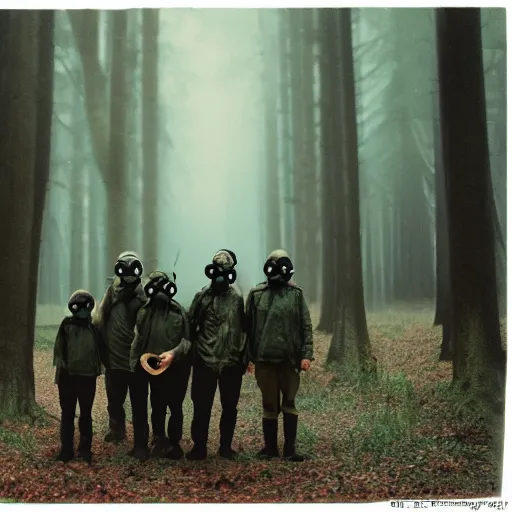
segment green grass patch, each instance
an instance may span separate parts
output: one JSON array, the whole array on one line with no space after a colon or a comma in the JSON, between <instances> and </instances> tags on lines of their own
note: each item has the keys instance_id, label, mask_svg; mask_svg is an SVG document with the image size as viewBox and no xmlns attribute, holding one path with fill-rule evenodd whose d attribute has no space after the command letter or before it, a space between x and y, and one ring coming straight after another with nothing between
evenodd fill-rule
<instances>
[{"instance_id":1,"label":"green grass patch","mask_svg":"<svg viewBox=\"0 0 512 512\"><path fill-rule=\"evenodd\" d=\"M57 336L58 327L52 326L40 326L35 329L34 345L34 349L45 350L53 349L55 342L56 334Z\"/></svg>"},{"instance_id":2,"label":"green grass patch","mask_svg":"<svg viewBox=\"0 0 512 512\"><path fill-rule=\"evenodd\" d=\"M32 432L33 431L28 430L24 435L4 427L0 425L0 442L1 442L13 449L20 452L25 453L33 451L36 445L36 440Z\"/></svg>"}]
</instances>

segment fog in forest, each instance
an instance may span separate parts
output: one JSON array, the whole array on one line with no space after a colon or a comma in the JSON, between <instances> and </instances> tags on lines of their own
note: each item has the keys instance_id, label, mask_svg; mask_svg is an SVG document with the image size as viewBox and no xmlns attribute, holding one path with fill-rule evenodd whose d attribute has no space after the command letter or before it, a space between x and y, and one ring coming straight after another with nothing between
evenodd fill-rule
<instances>
[{"instance_id":1,"label":"fog in forest","mask_svg":"<svg viewBox=\"0 0 512 512\"><path fill-rule=\"evenodd\" d=\"M145 260L143 210L150 202L156 209L157 268L177 274L178 300L187 307L196 292L207 283L203 270L218 249L229 248L238 255L238 283L243 292L265 279L261 268L269 251L269 231L275 231L274 242L288 251L296 265L295 278L313 303L321 302L322 216L322 173L320 53L317 33L321 30L317 16L309 28L293 27L293 18L284 26L278 10L238 9L161 9L159 24L157 75L158 127L154 130L158 151L156 195L142 195L147 178L142 157L142 41L142 11L127 11L123 72L125 119L124 155L117 165L126 185L110 184L101 170L90 134L109 125L109 95L120 96L108 88L112 72L112 12L100 11L97 52L86 38L83 46L75 44L80 21L75 12L75 32L66 11L56 13L55 41L56 45L51 170L43 225L38 298L39 306L59 306L59 317L73 289L86 287L99 299L113 274L114 252L136 250L144 259L146 274L155 269ZM352 19L358 131L362 262L366 308L379 309L401 301L425 301L434 308L436 288L435 215L436 111L433 94L437 89L433 9L356 9ZM500 9L483 9L483 43L491 167L500 240L506 235L505 80L505 18ZM119 201L125 201L126 234L123 243L108 253L107 187L118 188ZM301 36L308 43L310 74L303 79L292 76ZM94 77L105 83L98 113L87 102L94 94ZM301 116L309 116L309 127L299 136ZM292 50L283 36L294 38ZM97 58L100 72L93 67Z\"/></svg>"}]
</instances>

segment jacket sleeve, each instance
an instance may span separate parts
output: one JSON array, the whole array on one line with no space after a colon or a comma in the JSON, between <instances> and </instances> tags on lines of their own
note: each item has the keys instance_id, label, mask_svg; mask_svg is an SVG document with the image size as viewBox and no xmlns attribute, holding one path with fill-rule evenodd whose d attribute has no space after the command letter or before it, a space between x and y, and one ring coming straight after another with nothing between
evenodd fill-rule
<instances>
[{"instance_id":1,"label":"jacket sleeve","mask_svg":"<svg viewBox=\"0 0 512 512\"><path fill-rule=\"evenodd\" d=\"M177 360L187 355L190 349L191 345L191 341L185 338L182 338L180 343L171 351L174 355L174 358Z\"/></svg>"},{"instance_id":2,"label":"jacket sleeve","mask_svg":"<svg viewBox=\"0 0 512 512\"><path fill-rule=\"evenodd\" d=\"M135 371L135 369L140 358L143 353L144 348L143 346L145 326L144 318L145 316L145 309L140 309L137 314L137 319L136 324L134 330L135 335L130 348L130 367L131 371Z\"/></svg>"},{"instance_id":3,"label":"jacket sleeve","mask_svg":"<svg viewBox=\"0 0 512 512\"><path fill-rule=\"evenodd\" d=\"M188 316L188 325L190 336L190 341L194 342L195 338L195 334L197 330L198 325L197 324L198 317L201 292L197 292L195 296L189 309Z\"/></svg>"},{"instance_id":4,"label":"jacket sleeve","mask_svg":"<svg viewBox=\"0 0 512 512\"><path fill-rule=\"evenodd\" d=\"M238 312L240 319L241 328L240 337L240 357L245 369L249 363L248 348L248 340L247 325L246 316L243 297L240 295L238 305Z\"/></svg>"},{"instance_id":5,"label":"jacket sleeve","mask_svg":"<svg viewBox=\"0 0 512 512\"><path fill-rule=\"evenodd\" d=\"M65 368L67 364L67 341L66 320L63 320L58 330L54 346L53 366L55 366L58 368Z\"/></svg>"},{"instance_id":6,"label":"jacket sleeve","mask_svg":"<svg viewBox=\"0 0 512 512\"><path fill-rule=\"evenodd\" d=\"M92 319L93 325L97 327L101 332L104 336L105 318L105 312L112 299L112 293L111 286L109 286L99 304L96 305L92 313Z\"/></svg>"},{"instance_id":7,"label":"jacket sleeve","mask_svg":"<svg viewBox=\"0 0 512 512\"><path fill-rule=\"evenodd\" d=\"M312 361L314 360L313 353L313 348L312 325L310 314L307 304L302 293L300 295L300 302L301 312L300 316L301 320L302 338L302 353L301 355L302 359L306 359Z\"/></svg>"},{"instance_id":8,"label":"jacket sleeve","mask_svg":"<svg viewBox=\"0 0 512 512\"><path fill-rule=\"evenodd\" d=\"M98 328L93 325L94 332L97 340L99 353L101 362L104 368L109 368L110 361L109 358L109 353L105 338L102 333Z\"/></svg>"},{"instance_id":9,"label":"jacket sleeve","mask_svg":"<svg viewBox=\"0 0 512 512\"><path fill-rule=\"evenodd\" d=\"M253 353L253 345L254 341L253 334L253 300L254 294L252 290L250 290L247 297L245 308L244 320L245 324L246 339L245 356L245 360L247 364L252 361Z\"/></svg>"}]
</instances>

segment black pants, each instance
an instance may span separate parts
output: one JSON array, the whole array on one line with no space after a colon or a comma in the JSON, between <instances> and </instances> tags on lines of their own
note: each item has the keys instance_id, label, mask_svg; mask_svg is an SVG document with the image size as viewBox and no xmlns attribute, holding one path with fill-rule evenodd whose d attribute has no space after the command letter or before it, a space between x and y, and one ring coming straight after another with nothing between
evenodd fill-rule
<instances>
[{"instance_id":1,"label":"black pants","mask_svg":"<svg viewBox=\"0 0 512 512\"><path fill-rule=\"evenodd\" d=\"M114 369L107 369L105 372L105 382L108 404L107 408L109 416L109 426L111 431L116 433L123 434L126 432L126 417L124 408L124 404L128 391L130 396L130 400L132 405L132 412L133 414L134 404L136 400L136 377L134 373L128 370Z\"/></svg>"},{"instance_id":2,"label":"black pants","mask_svg":"<svg viewBox=\"0 0 512 512\"><path fill-rule=\"evenodd\" d=\"M178 444L182 440L183 426L183 414L182 405L186 394L191 367L190 362L186 361L181 361L173 364L160 375L154 376L148 374L139 363L135 372L134 399L132 403L132 408L134 420L134 432L136 438L139 430L143 432L148 432L148 416L147 412L148 398L148 384L150 389L151 417L152 428L154 437L165 437L165 421L168 406L171 412L167 428L167 435L172 445Z\"/></svg>"},{"instance_id":3,"label":"black pants","mask_svg":"<svg viewBox=\"0 0 512 512\"><path fill-rule=\"evenodd\" d=\"M92 425L92 408L95 396L97 377L71 375L62 369L58 381L59 399L61 410L61 451L71 454L74 452L74 423L77 401L80 408L80 414L78 423L80 435L79 450L85 452L90 452L92 443L93 430Z\"/></svg>"},{"instance_id":4,"label":"black pants","mask_svg":"<svg viewBox=\"0 0 512 512\"><path fill-rule=\"evenodd\" d=\"M191 429L191 436L194 443L199 449L206 449L211 412L218 383L219 388L222 411L219 427L220 431L220 447L231 447L237 418L237 407L240 396L243 374L243 370L239 367L224 367L220 373L207 366L202 360L199 359L194 363L191 394L194 408L194 414Z\"/></svg>"},{"instance_id":5,"label":"black pants","mask_svg":"<svg viewBox=\"0 0 512 512\"><path fill-rule=\"evenodd\" d=\"M183 432L183 403L187 391L189 378L191 370L191 365L189 361L185 360L174 363L165 371L161 374L156 376L149 376L151 410L152 408L151 418L153 434L155 437L160 436L165 436L165 422L168 406L170 410L170 415L167 427L167 435L172 446L177 445L181 441Z\"/></svg>"}]
</instances>

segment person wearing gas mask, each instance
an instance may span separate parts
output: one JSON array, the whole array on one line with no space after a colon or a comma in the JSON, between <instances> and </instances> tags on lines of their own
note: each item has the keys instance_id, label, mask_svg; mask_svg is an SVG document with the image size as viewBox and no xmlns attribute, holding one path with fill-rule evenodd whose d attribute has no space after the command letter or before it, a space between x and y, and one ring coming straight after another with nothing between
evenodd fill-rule
<instances>
[{"instance_id":1,"label":"person wearing gas mask","mask_svg":"<svg viewBox=\"0 0 512 512\"><path fill-rule=\"evenodd\" d=\"M269 256L263 268L268 280L251 289L248 295L246 307L249 359L254 365L256 380L262 395L263 411L262 423L265 447L258 453L261 458L279 457L277 438L279 412L283 412L284 441L283 458L292 461L303 461L304 457L295 451L298 419L298 412L295 405L295 399L300 385L300 370L307 371L313 358L312 325L308 308L301 289L290 281L294 271L292 263L287 253L282 250L275 250Z\"/></svg>"},{"instance_id":2,"label":"person wearing gas mask","mask_svg":"<svg viewBox=\"0 0 512 512\"><path fill-rule=\"evenodd\" d=\"M133 409L135 440L141 440L134 449L136 458L145 458L148 453L147 441L144 437L148 424L147 411L148 383L150 388L151 418L153 437L153 446L152 455L156 457L166 456L171 459L182 459L184 454L180 445L183 429L183 403L186 394L191 368L191 361L189 356L190 338L187 314L181 305L173 299L177 292L175 273L172 281L164 272L156 271L148 276L149 280L144 288L148 301L138 312L134 340L131 347L130 360L131 369L137 374L135 399ZM167 369L158 375L151 375L142 368L140 358L144 353L159 354L160 360L155 362L153 368L163 367ZM167 438L165 428L167 406L171 410L167 426Z\"/></svg>"},{"instance_id":3,"label":"person wearing gas mask","mask_svg":"<svg viewBox=\"0 0 512 512\"><path fill-rule=\"evenodd\" d=\"M146 301L141 282L143 267L141 261L135 253L129 251L121 254L114 268L115 276L113 281L107 290L97 309L94 322L99 328L104 336L109 352L109 365L105 373L105 381L108 405L109 425L109 431L105 438L105 442L119 442L126 438L126 429L124 403L129 389L130 399L133 403L134 375L130 368L130 350L134 335L134 329L138 311Z\"/></svg>"},{"instance_id":4,"label":"person wearing gas mask","mask_svg":"<svg viewBox=\"0 0 512 512\"><path fill-rule=\"evenodd\" d=\"M80 436L78 451L79 455L91 465L92 459L91 449L93 433L91 413L96 391L96 384L97 378L101 373L101 364L108 366L108 354L101 334L91 321L91 313L95 304L94 298L85 290L77 290L71 296L67 305L72 315L64 318L60 326L55 340L53 364L56 368L55 382L58 386L61 411L61 426L60 430L61 448L57 459L66 463L74 458L74 421L77 402L80 408L79 426Z\"/></svg>"},{"instance_id":5,"label":"person wearing gas mask","mask_svg":"<svg viewBox=\"0 0 512 512\"><path fill-rule=\"evenodd\" d=\"M212 263L206 266L205 273L212 283L197 293L190 307L189 314L194 360L191 393L194 408L191 435L194 445L186 457L190 460L204 460L207 455L208 432L212 408L217 386L219 386L222 411L220 422L220 446L218 452L221 457L231 459L237 454L231 447L238 413L237 408L243 376L246 366L244 361L245 349L243 298L232 286L236 279L236 272L233 267L236 261L228 250L221 250L214 255Z\"/></svg>"}]
</instances>

